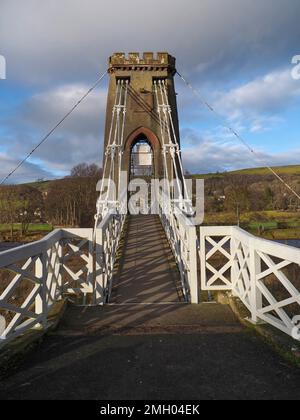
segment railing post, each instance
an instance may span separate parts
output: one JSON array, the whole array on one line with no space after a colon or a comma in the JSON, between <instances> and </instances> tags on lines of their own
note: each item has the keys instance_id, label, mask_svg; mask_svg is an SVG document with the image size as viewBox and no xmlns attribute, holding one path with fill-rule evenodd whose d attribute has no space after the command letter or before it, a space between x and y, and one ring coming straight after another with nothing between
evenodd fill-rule
<instances>
[{"instance_id":1,"label":"railing post","mask_svg":"<svg viewBox=\"0 0 300 420\"><path fill-rule=\"evenodd\" d=\"M237 259L237 251L236 240L234 234L234 229L236 228L231 228L230 250L231 260L231 278L232 290L231 292L234 297L238 297L238 294L236 290L236 284L238 280Z\"/></svg>"},{"instance_id":2,"label":"railing post","mask_svg":"<svg viewBox=\"0 0 300 420\"><path fill-rule=\"evenodd\" d=\"M255 245L257 240L252 238L250 240L250 265L249 263L250 272L251 294L250 292L251 306L251 320L254 324L259 322L258 315L258 310L262 308L262 295L257 286L257 276L261 270L261 261L259 256L256 251Z\"/></svg>"},{"instance_id":3,"label":"railing post","mask_svg":"<svg viewBox=\"0 0 300 420\"><path fill-rule=\"evenodd\" d=\"M203 292L203 290L207 290L207 285L206 266L206 252L205 239L205 235L203 227L200 227L199 231L200 233L199 246L200 266L201 289Z\"/></svg>"},{"instance_id":4,"label":"railing post","mask_svg":"<svg viewBox=\"0 0 300 420\"><path fill-rule=\"evenodd\" d=\"M197 243L196 228L197 227L193 226L188 228L189 242L189 252L190 274L190 285L191 303L193 304L197 304L199 303L198 292L198 283L197 260Z\"/></svg>"},{"instance_id":5,"label":"railing post","mask_svg":"<svg viewBox=\"0 0 300 420\"><path fill-rule=\"evenodd\" d=\"M93 231L91 231L88 238L89 239L88 244L88 259L87 270L88 268L87 281L88 287L92 292L93 288L94 278L93 272L94 268L94 257L95 247L93 235Z\"/></svg>"},{"instance_id":6,"label":"railing post","mask_svg":"<svg viewBox=\"0 0 300 420\"><path fill-rule=\"evenodd\" d=\"M37 296L35 300L35 312L38 314L42 314L42 321L40 324L43 328L47 328L48 305L47 298L47 277L48 277L46 261L46 251L44 251L35 262L35 277L40 279L41 285L40 292Z\"/></svg>"},{"instance_id":7,"label":"railing post","mask_svg":"<svg viewBox=\"0 0 300 420\"><path fill-rule=\"evenodd\" d=\"M58 299L61 300L63 297L63 280L62 276L63 260L63 249L62 240L60 240L58 244L58 259L59 269L57 281L57 285L59 293Z\"/></svg>"},{"instance_id":8,"label":"railing post","mask_svg":"<svg viewBox=\"0 0 300 420\"><path fill-rule=\"evenodd\" d=\"M102 229L97 229L95 237L95 264L94 262L95 270L95 305L104 305L104 290L103 279L104 275L103 270L103 262L104 258L103 253L103 233Z\"/></svg>"}]
</instances>

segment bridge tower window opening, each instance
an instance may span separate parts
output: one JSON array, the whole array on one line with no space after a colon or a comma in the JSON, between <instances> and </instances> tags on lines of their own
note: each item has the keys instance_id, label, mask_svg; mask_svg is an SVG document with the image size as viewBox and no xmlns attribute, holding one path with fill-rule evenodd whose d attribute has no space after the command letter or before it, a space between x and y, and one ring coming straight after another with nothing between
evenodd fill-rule
<instances>
[{"instance_id":1,"label":"bridge tower window opening","mask_svg":"<svg viewBox=\"0 0 300 420\"><path fill-rule=\"evenodd\" d=\"M146 178L152 178L154 175L154 161L153 150L151 145L147 138L141 137L133 144L131 151L130 177L130 179L137 177Z\"/></svg>"}]
</instances>

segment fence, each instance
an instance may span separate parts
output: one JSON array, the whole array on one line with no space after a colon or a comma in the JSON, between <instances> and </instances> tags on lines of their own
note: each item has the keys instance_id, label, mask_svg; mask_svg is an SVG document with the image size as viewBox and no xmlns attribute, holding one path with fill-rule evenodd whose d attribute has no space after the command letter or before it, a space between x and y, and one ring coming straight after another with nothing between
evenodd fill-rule
<instances>
[{"instance_id":1,"label":"fence","mask_svg":"<svg viewBox=\"0 0 300 420\"><path fill-rule=\"evenodd\" d=\"M53 305L65 295L82 296L93 293L94 288L93 281L93 252L92 229L65 229L55 231L43 239L39 241L0 253L0 271L1 275L0 290L0 315L5 319L5 328L0 333L0 345L16 337L32 327L47 327L47 320L49 311Z\"/></svg>"},{"instance_id":2,"label":"fence","mask_svg":"<svg viewBox=\"0 0 300 420\"><path fill-rule=\"evenodd\" d=\"M0 314L5 323L0 334L0 346L28 330L37 327L47 328L49 311L55 302L67 296L84 304L91 303L100 305L108 301L111 290L113 273L117 252L126 218L126 212L116 213L109 211L93 234L93 229L67 229L57 230L39 241L0 253ZM253 322L264 321L292 336L295 329L294 317L300 316L300 249L264 240L253 236L236 227L200 227L199 255L201 274L201 289L209 291L220 290L229 290L243 302L250 312ZM182 212L171 207L167 200L159 200L159 214L167 237L177 262L181 278L182 288L187 302L198 303L197 241L196 228Z\"/></svg>"},{"instance_id":3,"label":"fence","mask_svg":"<svg viewBox=\"0 0 300 420\"><path fill-rule=\"evenodd\" d=\"M292 336L295 329L294 318L300 315L300 249L280 244L255 237L236 227L201 227L200 232L200 242L201 286L202 290L231 290L233 295L239 297L250 312L253 323L261 320Z\"/></svg>"},{"instance_id":4,"label":"fence","mask_svg":"<svg viewBox=\"0 0 300 420\"><path fill-rule=\"evenodd\" d=\"M98 229L96 231L96 256L95 260L96 268L95 266L96 284L96 304L104 303L108 301L111 293L113 273L118 248L126 218L125 212L122 214L116 214L110 210L100 224Z\"/></svg>"},{"instance_id":5,"label":"fence","mask_svg":"<svg viewBox=\"0 0 300 420\"><path fill-rule=\"evenodd\" d=\"M178 267L180 274L183 293L186 301L192 303L198 303L197 253L197 241L196 228L191 222L188 217L185 216L183 212L176 208L164 194L161 194L158 200L159 215Z\"/></svg>"}]
</instances>

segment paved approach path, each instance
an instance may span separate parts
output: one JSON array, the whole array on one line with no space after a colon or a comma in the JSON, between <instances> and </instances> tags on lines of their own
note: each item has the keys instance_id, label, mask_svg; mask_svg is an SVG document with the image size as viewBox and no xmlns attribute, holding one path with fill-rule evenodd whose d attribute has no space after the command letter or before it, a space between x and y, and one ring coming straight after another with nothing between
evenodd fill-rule
<instances>
[{"instance_id":1,"label":"paved approach path","mask_svg":"<svg viewBox=\"0 0 300 420\"><path fill-rule=\"evenodd\" d=\"M79 399L112 400L133 399L175 400L192 399L199 400L210 399L300 399L300 371L286 363L257 337L239 324L228 307L217 304L186 305L181 303L162 305L111 305L104 307L85 308L69 307L57 331L48 335L38 349L30 354L14 375L0 382L0 399Z\"/></svg>"},{"instance_id":2,"label":"paved approach path","mask_svg":"<svg viewBox=\"0 0 300 420\"><path fill-rule=\"evenodd\" d=\"M163 303L178 302L183 297L180 288L180 276L177 266L160 221L159 217L154 215L142 216L129 216L127 229L122 254L115 275L110 303Z\"/></svg>"}]
</instances>

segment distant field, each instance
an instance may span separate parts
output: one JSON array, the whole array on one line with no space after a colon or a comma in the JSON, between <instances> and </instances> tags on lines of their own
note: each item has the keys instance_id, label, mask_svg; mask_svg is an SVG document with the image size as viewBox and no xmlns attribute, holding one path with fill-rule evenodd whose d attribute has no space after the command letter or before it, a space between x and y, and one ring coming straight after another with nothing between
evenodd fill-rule
<instances>
[{"instance_id":1,"label":"distant field","mask_svg":"<svg viewBox=\"0 0 300 420\"><path fill-rule=\"evenodd\" d=\"M50 225L48 224L30 224L29 227L28 231L31 232L51 232L53 229L54 228ZM10 230L11 226L7 224L0 224L0 232L9 232ZM19 224L14 224L13 227L14 231L16 232L21 230L21 225Z\"/></svg>"},{"instance_id":2,"label":"distant field","mask_svg":"<svg viewBox=\"0 0 300 420\"><path fill-rule=\"evenodd\" d=\"M294 229L273 229L264 231L260 236L263 238L273 240L287 240L300 239L300 228L296 228ZM253 234L258 236L257 230L251 231L253 230L249 230L249 232Z\"/></svg>"},{"instance_id":3,"label":"distant field","mask_svg":"<svg viewBox=\"0 0 300 420\"><path fill-rule=\"evenodd\" d=\"M280 240L293 239L300 239L300 212L264 211L266 212L251 212L243 214L240 219L241 227L246 230L255 235L258 235L267 239L276 239ZM222 212L223 213L205 214L204 225L237 225L237 219L235 214Z\"/></svg>"},{"instance_id":4,"label":"distant field","mask_svg":"<svg viewBox=\"0 0 300 420\"><path fill-rule=\"evenodd\" d=\"M219 177L221 178L227 175L267 175L271 173L269 169L265 168L249 168L251 169L246 169L229 172L219 173L200 174L194 175L192 176L197 178L200 177L205 179L206 178L212 178ZM283 175L300 175L300 165L290 165L292 166L288 166L274 167L273 168L278 174Z\"/></svg>"},{"instance_id":5,"label":"distant field","mask_svg":"<svg viewBox=\"0 0 300 420\"><path fill-rule=\"evenodd\" d=\"M291 165L293 166L278 167L274 167L271 169L273 169L278 173L284 175L284 174L289 175L300 175L300 165ZM230 172L233 174L247 174L252 175L250 174L257 175L266 175L270 174L270 170L267 168L254 168L252 169L247 169L236 171Z\"/></svg>"},{"instance_id":6,"label":"distant field","mask_svg":"<svg viewBox=\"0 0 300 420\"><path fill-rule=\"evenodd\" d=\"M36 188L42 192L48 189L49 185L52 182L50 181L42 181L38 182L39 181L35 182L33 182L25 185L28 185L34 188Z\"/></svg>"},{"instance_id":7,"label":"distant field","mask_svg":"<svg viewBox=\"0 0 300 420\"><path fill-rule=\"evenodd\" d=\"M193 174L186 177L201 178L205 179L210 178L222 178L227 175L237 175L241 174L246 175L267 175L271 173L269 169L261 167L256 168L252 168L233 171L202 174ZM283 175L300 175L300 165L289 165L291 166L286 166L272 167L278 174ZM44 191L48 189L51 182L50 180L45 180L47 181L34 182L27 184L42 191ZM59 182L59 179L55 180Z\"/></svg>"},{"instance_id":8,"label":"distant field","mask_svg":"<svg viewBox=\"0 0 300 420\"><path fill-rule=\"evenodd\" d=\"M272 211L265 211L261 212L250 212L242 214L240 219L241 223L252 225L253 227L263 225L272 227L276 228L278 223L282 222L292 224L291 228L292 227L300 226L300 212L294 212ZM208 224L237 224L237 218L235 214L226 212L222 212L220 213L206 213L204 222Z\"/></svg>"}]
</instances>

